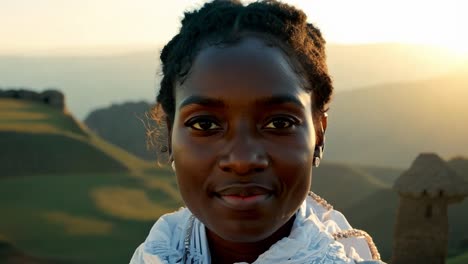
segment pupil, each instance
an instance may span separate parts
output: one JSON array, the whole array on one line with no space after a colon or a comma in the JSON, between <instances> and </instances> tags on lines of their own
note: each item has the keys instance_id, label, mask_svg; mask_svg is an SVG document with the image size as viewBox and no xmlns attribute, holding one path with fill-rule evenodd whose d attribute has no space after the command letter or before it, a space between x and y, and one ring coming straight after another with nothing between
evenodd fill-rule
<instances>
[{"instance_id":1,"label":"pupil","mask_svg":"<svg viewBox=\"0 0 468 264\"><path fill-rule=\"evenodd\" d=\"M200 127L205 130L208 130L211 126L211 122L209 121L201 121L200 123Z\"/></svg>"},{"instance_id":2,"label":"pupil","mask_svg":"<svg viewBox=\"0 0 468 264\"><path fill-rule=\"evenodd\" d=\"M277 128L285 128L287 126L287 122L286 122L283 120L275 120L277 121L273 121L273 125Z\"/></svg>"}]
</instances>

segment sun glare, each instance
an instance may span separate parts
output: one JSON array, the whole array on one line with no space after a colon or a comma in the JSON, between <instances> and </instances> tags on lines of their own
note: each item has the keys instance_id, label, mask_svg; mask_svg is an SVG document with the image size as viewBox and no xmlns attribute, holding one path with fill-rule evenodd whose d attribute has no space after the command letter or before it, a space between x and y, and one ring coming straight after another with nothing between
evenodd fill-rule
<instances>
[{"instance_id":1,"label":"sun glare","mask_svg":"<svg viewBox=\"0 0 468 264\"><path fill-rule=\"evenodd\" d=\"M465 33L468 27L468 16L462 16L460 10L454 11L452 10L451 12L447 11L437 13L437 21L431 25L414 27L408 26L412 30L407 32L405 38L416 44L436 46L446 50L453 55L463 59L468 59L468 34ZM461 10L468 10L468 4L457 2L458 5L454 5L452 8L461 8L462 5L467 6ZM431 21L431 18L426 18L425 21Z\"/></svg>"},{"instance_id":2,"label":"sun glare","mask_svg":"<svg viewBox=\"0 0 468 264\"><path fill-rule=\"evenodd\" d=\"M460 42L449 43L446 45L445 45L447 49L456 54L461 56L468 57L468 41L467 39L463 39L465 40Z\"/></svg>"},{"instance_id":3,"label":"sun glare","mask_svg":"<svg viewBox=\"0 0 468 264\"><path fill-rule=\"evenodd\" d=\"M444 47L459 56L468 57L468 34L465 33L468 27L468 16L466 16L462 10L468 10L468 3L460 1L454 5L455 10L449 13L445 13L441 20L444 28L443 36L435 36L433 41L438 41L440 46Z\"/></svg>"},{"instance_id":4,"label":"sun glare","mask_svg":"<svg viewBox=\"0 0 468 264\"><path fill-rule=\"evenodd\" d=\"M454 55L462 57L468 58L468 35L464 34L460 31L458 31L448 38L439 40L434 40L434 44L443 48L447 50ZM468 20L466 25L468 26Z\"/></svg>"},{"instance_id":5,"label":"sun glare","mask_svg":"<svg viewBox=\"0 0 468 264\"><path fill-rule=\"evenodd\" d=\"M199 6L207 0L191 0L165 1L141 0L137 6L130 0L113 1L109 0L94 1L90 0L80 1L45 0L41 1L31 1L27 6L21 1L6 1L0 9L2 20L0 24L0 36L9 36L2 39L0 53L41 50L54 50L72 47L89 47L153 45L157 43L165 43L177 32L180 17L184 10ZM338 0L280 0L302 8L308 16L309 20L321 28L328 43L354 44L369 43L401 43L437 46L446 50L457 56L468 58L468 34L465 33L468 27L468 0L399 0L385 1L363 0L344 1ZM244 2L252 2L255 0L244 0Z\"/></svg>"}]
</instances>

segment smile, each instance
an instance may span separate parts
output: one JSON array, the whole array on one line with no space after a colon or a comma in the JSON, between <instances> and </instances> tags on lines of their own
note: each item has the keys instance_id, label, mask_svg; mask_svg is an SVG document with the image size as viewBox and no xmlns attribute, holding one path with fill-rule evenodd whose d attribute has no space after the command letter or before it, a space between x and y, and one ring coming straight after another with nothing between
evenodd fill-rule
<instances>
[{"instance_id":1,"label":"smile","mask_svg":"<svg viewBox=\"0 0 468 264\"><path fill-rule=\"evenodd\" d=\"M253 208L259 205L268 199L270 195L266 194L259 194L261 195L243 196L239 196L231 195L221 196L220 198L227 204L235 209L243 210L247 210L251 208Z\"/></svg>"},{"instance_id":2,"label":"smile","mask_svg":"<svg viewBox=\"0 0 468 264\"><path fill-rule=\"evenodd\" d=\"M269 201L272 196L272 190L263 186L244 184L235 184L237 185L232 185L217 191L215 197L225 206L231 209L243 211L246 210L252 210L256 208Z\"/></svg>"}]
</instances>

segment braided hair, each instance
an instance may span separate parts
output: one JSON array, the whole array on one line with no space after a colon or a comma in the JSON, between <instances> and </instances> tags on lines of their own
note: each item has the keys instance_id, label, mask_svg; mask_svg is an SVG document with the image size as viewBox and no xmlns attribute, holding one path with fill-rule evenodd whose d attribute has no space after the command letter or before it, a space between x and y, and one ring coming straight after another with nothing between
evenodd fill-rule
<instances>
[{"instance_id":1,"label":"braided hair","mask_svg":"<svg viewBox=\"0 0 468 264\"><path fill-rule=\"evenodd\" d=\"M190 71L193 61L204 45L232 45L239 41L246 32L259 34L265 37L265 41L277 46L283 50L295 62L296 70L305 82L304 89L312 93L314 111L327 112L326 106L330 100L333 88L326 64L325 47L325 41L322 36L320 30L313 25L306 22L307 17L304 12L292 6L273 0L263 0L244 5L239 0L216 0L205 4L200 9L185 13L179 33L170 40L161 52L160 58L162 65L162 78L158 95L156 111L162 107L166 121L172 123L174 121L175 109L174 88L178 82L182 84ZM153 112L152 116L162 116Z\"/></svg>"}]
</instances>

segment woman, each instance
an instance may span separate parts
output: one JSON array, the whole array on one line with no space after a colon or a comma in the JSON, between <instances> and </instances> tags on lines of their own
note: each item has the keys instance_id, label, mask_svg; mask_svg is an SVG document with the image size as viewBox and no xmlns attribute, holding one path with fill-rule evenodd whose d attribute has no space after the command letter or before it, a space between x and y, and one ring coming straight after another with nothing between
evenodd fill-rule
<instances>
[{"instance_id":1,"label":"woman","mask_svg":"<svg viewBox=\"0 0 468 264\"><path fill-rule=\"evenodd\" d=\"M378 253L369 236L364 232L352 229L342 214L334 210L323 200L310 192L312 167L320 164L324 146L324 135L327 125L327 107L332 91L332 85L325 62L324 41L319 30L306 22L306 15L292 6L273 1L256 2L245 6L234 0L209 2L199 10L185 14L180 31L164 48L161 54L163 77L157 101L163 111L169 134L169 151L181 195L187 207L174 213L162 216L153 227L146 241L136 251L130 263L380 263Z\"/></svg>"}]
</instances>

